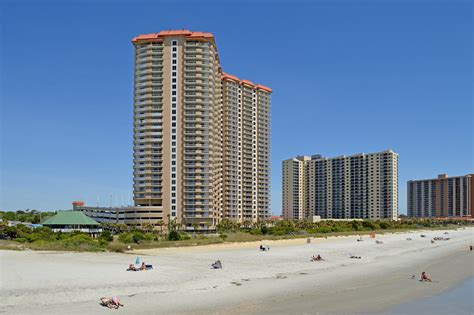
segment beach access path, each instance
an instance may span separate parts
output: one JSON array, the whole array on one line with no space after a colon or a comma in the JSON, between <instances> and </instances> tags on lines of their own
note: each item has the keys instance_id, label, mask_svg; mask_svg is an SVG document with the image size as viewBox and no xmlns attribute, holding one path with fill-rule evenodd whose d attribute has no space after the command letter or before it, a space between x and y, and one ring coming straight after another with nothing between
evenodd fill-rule
<instances>
[{"instance_id":1,"label":"beach access path","mask_svg":"<svg viewBox=\"0 0 474 315\"><path fill-rule=\"evenodd\" d=\"M420 298L435 295L457 285L474 274L474 252L468 250L474 242L474 228L456 230L436 231L421 231L379 235L374 239L365 236L360 243L357 236L332 237L312 239L310 244L303 239L247 243L220 244L206 246L142 250L124 254L114 253L78 253L15 251L0 251L0 313L5 314L116 314L209 314L279 314L377 312ZM98 305L101 296L119 296L125 306L118 310L110 310ZM135 262L137 256L155 267L152 271L126 272L127 265ZM418 281L422 271L426 271L434 280L431 284ZM217 259L221 260L224 269L212 270L209 265ZM310 256L321 254L325 261L311 263ZM450 240L431 242L434 236L450 237ZM259 251L259 244L270 244L270 251ZM361 256L361 259L351 259L350 255ZM380 240L384 244L376 244L375 240Z\"/></svg>"}]
</instances>

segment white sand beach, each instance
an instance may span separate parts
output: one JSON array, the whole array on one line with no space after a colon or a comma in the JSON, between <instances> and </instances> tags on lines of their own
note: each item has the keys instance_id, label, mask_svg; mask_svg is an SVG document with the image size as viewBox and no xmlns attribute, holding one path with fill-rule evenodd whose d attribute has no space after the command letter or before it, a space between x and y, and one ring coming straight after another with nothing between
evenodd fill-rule
<instances>
[{"instance_id":1,"label":"white sand beach","mask_svg":"<svg viewBox=\"0 0 474 315\"><path fill-rule=\"evenodd\" d=\"M0 314L105 314L109 313L136 314L181 314L186 313L203 314L207 313L222 314L284 314L380 312L396 305L440 293L457 285L474 274L474 252L469 251L469 245L474 244L474 229L465 228L443 235L443 231L429 231L380 235L375 236L384 244L376 244L374 239L364 238L363 242L356 241L357 236L314 239L308 244L305 239L266 242L272 249L267 252L258 251L258 243L225 244L208 246L145 250L125 254L105 253L63 253L20 251L0 251L1 273ZM99 305L99 297L118 295L126 306L118 310L109 310ZM127 272L126 267L135 261L136 256L140 256L146 263L155 265L153 271ZM418 281L421 271L425 271L435 280L429 284ZM222 260L223 270L213 270L208 266L217 259ZM310 256L317 253L327 260L321 262L310 262ZM435 236L451 237L446 241L429 242ZM349 254L362 256L362 259L350 259ZM423 239L419 234L427 234Z\"/></svg>"}]
</instances>

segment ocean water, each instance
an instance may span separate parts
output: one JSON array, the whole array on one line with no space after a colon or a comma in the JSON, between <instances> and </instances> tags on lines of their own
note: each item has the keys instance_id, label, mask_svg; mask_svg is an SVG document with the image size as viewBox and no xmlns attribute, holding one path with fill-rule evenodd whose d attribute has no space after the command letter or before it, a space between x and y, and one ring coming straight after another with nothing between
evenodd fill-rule
<instances>
[{"instance_id":1,"label":"ocean water","mask_svg":"<svg viewBox=\"0 0 474 315\"><path fill-rule=\"evenodd\" d=\"M415 301L405 304L399 305L383 313L385 315L409 315L413 314L448 315L457 315L474 314L474 276L462 283L457 287L437 295Z\"/></svg>"}]
</instances>

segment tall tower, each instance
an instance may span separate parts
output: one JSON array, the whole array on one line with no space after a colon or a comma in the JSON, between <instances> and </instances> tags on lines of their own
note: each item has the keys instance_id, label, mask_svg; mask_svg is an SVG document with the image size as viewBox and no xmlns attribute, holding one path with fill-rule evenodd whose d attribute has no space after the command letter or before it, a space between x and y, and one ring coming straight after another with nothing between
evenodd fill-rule
<instances>
[{"instance_id":1,"label":"tall tower","mask_svg":"<svg viewBox=\"0 0 474 315\"><path fill-rule=\"evenodd\" d=\"M235 76L223 73L222 78L223 86L224 120L224 140L225 144L224 153L224 217L240 222L249 221L255 222L269 218L270 214L270 159L270 97L272 90L265 86L257 84L247 80L241 80Z\"/></svg>"},{"instance_id":2,"label":"tall tower","mask_svg":"<svg viewBox=\"0 0 474 315\"><path fill-rule=\"evenodd\" d=\"M204 229L215 226L222 218L241 220L254 220L269 217L269 141L270 97L271 89L235 78L229 79L222 72L214 37L211 33L181 31L164 31L154 34L140 35L131 40L135 48L134 146L134 202L138 212L143 209L163 220L174 220L182 227L188 229ZM240 180L230 181L229 176L241 176ZM238 100L227 100L233 92Z\"/></svg>"}]
</instances>

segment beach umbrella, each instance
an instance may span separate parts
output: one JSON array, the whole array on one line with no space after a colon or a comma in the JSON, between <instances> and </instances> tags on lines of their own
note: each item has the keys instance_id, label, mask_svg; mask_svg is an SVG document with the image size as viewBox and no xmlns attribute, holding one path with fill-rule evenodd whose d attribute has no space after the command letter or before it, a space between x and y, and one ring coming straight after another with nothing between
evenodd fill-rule
<instances>
[{"instance_id":1,"label":"beach umbrella","mask_svg":"<svg viewBox=\"0 0 474 315\"><path fill-rule=\"evenodd\" d=\"M140 258L138 257L137 256L135 264L138 265L140 264Z\"/></svg>"}]
</instances>

